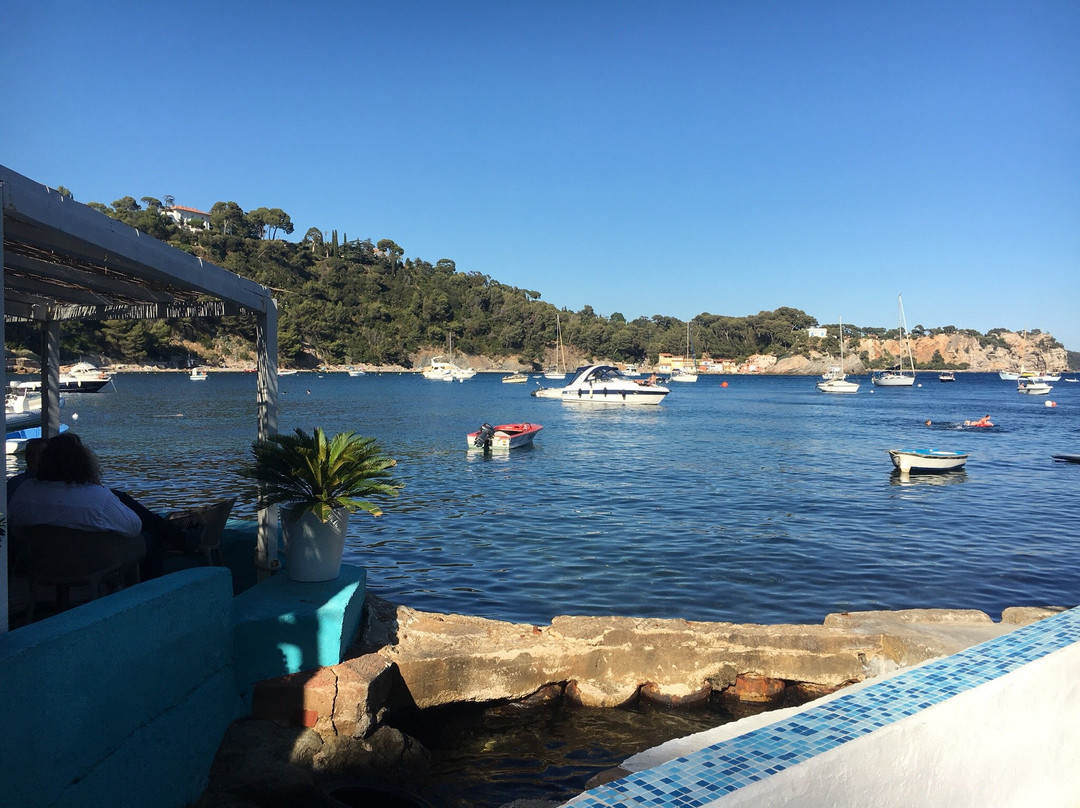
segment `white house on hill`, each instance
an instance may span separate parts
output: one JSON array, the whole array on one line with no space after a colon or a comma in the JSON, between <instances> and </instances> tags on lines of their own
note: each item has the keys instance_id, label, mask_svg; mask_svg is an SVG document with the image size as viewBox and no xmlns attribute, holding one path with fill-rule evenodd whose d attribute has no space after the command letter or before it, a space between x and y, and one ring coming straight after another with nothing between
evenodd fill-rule
<instances>
[{"instance_id":1,"label":"white house on hill","mask_svg":"<svg viewBox=\"0 0 1080 808\"><path fill-rule=\"evenodd\" d=\"M178 224L182 224L192 229L210 229L210 214L190 207L175 205L170 205L163 210L163 215L171 219Z\"/></svg>"}]
</instances>

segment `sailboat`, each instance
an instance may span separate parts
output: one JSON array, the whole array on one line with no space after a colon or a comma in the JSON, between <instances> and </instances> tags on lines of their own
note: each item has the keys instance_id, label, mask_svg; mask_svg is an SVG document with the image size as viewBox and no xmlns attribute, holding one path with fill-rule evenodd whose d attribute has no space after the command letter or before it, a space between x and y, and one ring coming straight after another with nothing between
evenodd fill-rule
<instances>
[{"instance_id":1,"label":"sailboat","mask_svg":"<svg viewBox=\"0 0 1080 808\"><path fill-rule=\"evenodd\" d=\"M696 371L696 358L692 358L688 368L685 363L682 368L674 370L671 375L670 381L675 382L688 382L692 383L698 381L698 375ZM686 346L685 357L691 357L690 338L690 322L688 319L687 323Z\"/></svg>"},{"instance_id":2,"label":"sailboat","mask_svg":"<svg viewBox=\"0 0 1080 808\"><path fill-rule=\"evenodd\" d=\"M857 393L860 384L847 381L844 371L844 335L841 318L839 322L840 338L840 367L833 368L827 373L823 375L822 381L818 382L816 386L819 391L829 393Z\"/></svg>"},{"instance_id":3,"label":"sailboat","mask_svg":"<svg viewBox=\"0 0 1080 808\"><path fill-rule=\"evenodd\" d=\"M556 366L545 371L544 377L548 379L565 379L567 372L561 334L561 322L559 312L556 312L557 324L557 339L555 360Z\"/></svg>"},{"instance_id":4,"label":"sailboat","mask_svg":"<svg viewBox=\"0 0 1080 808\"><path fill-rule=\"evenodd\" d=\"M898 295L899 309L900 351L900 363L892 368L875 373L872 377L872 381L875 386L892 387L912 387L915 382L915 374L914 363L910 345L910 336L907 331L902 301L902 297ZM906 349L909 370L904 370L904 355Z\"/></svg>"},{"instance_id":5,"label":"sailboat","mask_svg":"<svg viewBox=\"0 0 1080 808\"><path fill-rule=\"evenodd\" d=\"M476 371L472 368L462 368L453 363L453 357L452 332L448 335L449 345L449 362L440 357L433 357L431 364L421 372L423 377L430 380L449 381L463 381L476 375Z\"/></svg>"}]
</instances>

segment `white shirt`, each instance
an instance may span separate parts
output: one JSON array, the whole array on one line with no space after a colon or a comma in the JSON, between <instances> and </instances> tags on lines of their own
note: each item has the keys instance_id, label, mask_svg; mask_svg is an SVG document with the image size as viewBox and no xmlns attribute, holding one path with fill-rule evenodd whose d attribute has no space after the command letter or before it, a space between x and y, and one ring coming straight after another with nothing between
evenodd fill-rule
<instances>
[{"instance_id":1,"label":"white shirt","mask_svg":"<svg viewBox=\"0 0 1080 808\"><path fill-rule=\"evenodd\" d=\"M142 526L139 516L102 485L80 484L29 479L18 487L11 499L8 517L13 529L31 525L51 525L85 530L112 531L127 536L135 536L141 532Z\"/></svg>"}]
</instances>

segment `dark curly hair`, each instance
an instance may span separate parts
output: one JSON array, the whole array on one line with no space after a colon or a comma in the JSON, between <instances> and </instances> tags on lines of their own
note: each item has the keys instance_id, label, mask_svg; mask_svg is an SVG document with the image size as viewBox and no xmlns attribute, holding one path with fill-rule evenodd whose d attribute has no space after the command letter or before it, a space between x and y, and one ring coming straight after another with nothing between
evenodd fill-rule
<instances>
[{"instance_id":1,"label":"dark curly hair","mask_svg":"<svg viewBox=\"0 0 1080 808\"><path fill-rule=\"evenodd\" d=\"M94 453L84 445L77 434L66 432L49 439L42 453L37 473L37 479L48 481L57 481L75 484L101 484L100 466Z\"/></svg>"}]
</instances>

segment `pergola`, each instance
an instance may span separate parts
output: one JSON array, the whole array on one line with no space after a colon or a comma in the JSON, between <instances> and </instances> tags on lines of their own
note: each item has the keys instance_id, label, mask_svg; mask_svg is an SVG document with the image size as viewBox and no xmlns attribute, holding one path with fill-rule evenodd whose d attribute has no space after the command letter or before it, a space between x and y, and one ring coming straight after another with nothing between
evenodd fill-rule
<instances>
[{"instance_id":1,"label":"pergola","mask_svg":"<svg viewBox=\"0 0 1080 808\"><path fill-rule=\"evenodd\" d=\"M42 435L49 436L59 432L59 375L61 327L66 320L149 319L250 315L256 318L257 366L257 437L264 438L277 432L277 306L267 288L159 241L0 165L0 193L2 197L0 268L4 293L0 311L0 346L6 349L5 322L38 322L41 336ZM260 579L268 576L275 565L277 537L276 509L259 511L257 562ZM5 542L0 558L0 632L8 631L8 556ZM6 502L6 474L0 485L0 502ZM0 422L6 436L6 414Z\"/></svg>"}]
</instances>

